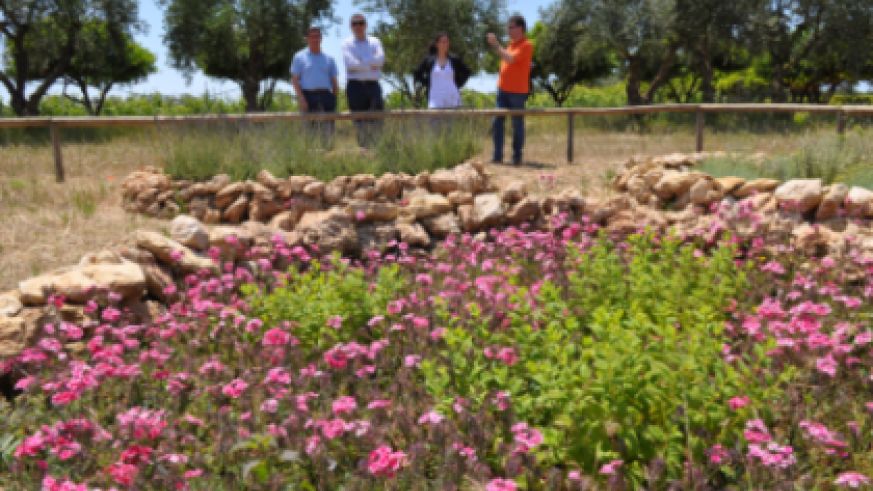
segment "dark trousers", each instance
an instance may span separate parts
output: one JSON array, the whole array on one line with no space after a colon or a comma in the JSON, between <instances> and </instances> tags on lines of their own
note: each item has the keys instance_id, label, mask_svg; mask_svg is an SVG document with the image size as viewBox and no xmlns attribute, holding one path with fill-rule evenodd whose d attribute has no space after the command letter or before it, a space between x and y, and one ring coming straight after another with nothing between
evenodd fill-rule
<instances>
[{"instance_id":1,"label":"dark trousers","mask_svg":"<svg viewBox=\"0 0 873 491\"><path fill-rule=\"evenodd\" d=\"M336 112L337 106L336 95L329 90L324 89L320 90L303 90L303 95L306 101L308 108L306 112L311 113L331 113ZM323 145L328 146L331 144L335 126L335 121L310 121L310 130L316 132L320 137Z\"/></svg>"},{"instance_id":2,"label":"dark trousers","mask_svg":"<svg viewBox=\"0 0 873 491\"><path fill-rule=\"evenodd\" d=\"M346 92L349 109L352 112L371 111L380 111L384 110L384 104L381 87L377 81L371 81L349 80L346 88ZM374 144L382 125L382 120L367 120L355 120L358 144L362 147L370 147Z\"/></svg>"},{"instance_id":3,"label":"dark trousers","mask_svg":"<svg viewBox=\"0 0 873 491\"><path fill-rule=\"evenodd\" d=\"M513 153L512 158L513 163L521 163L525 136L524 118L520 116L512 116L512 149ZM499 162L503 160L503 151L505 135L505 116L494 117L492 128L494 149L493 154L493 160ZM497 108L512 109L524 109L528 94L506 92L499 90L497 92L496 104Z\"/></svg>"}]
</instances>

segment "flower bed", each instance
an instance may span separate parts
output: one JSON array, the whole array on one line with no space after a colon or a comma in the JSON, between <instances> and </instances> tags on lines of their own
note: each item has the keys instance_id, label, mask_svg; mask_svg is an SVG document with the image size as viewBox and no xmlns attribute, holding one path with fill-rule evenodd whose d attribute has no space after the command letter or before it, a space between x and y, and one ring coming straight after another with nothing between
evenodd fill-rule
<instances>
[{"instance_id":1,"label":"flower bed","mask_svg":"<svg viewBox=\"0 0 873 491\"><path fill-rule=\"evenodd\" d=\"M181 282L164 285L167 310L144 322L115 293L90 298L78 323L60 319L65 299L51 296L48 307L58 315L45 325L37 343L2 366L19 374L15 404L1 408L0 457L10 471L0 475L0 485L15 489L281 489L290 484L301 489L556 489L665 487L702 488L795 486L809 488L866 483L871 472L869 382L873 261L850 251L839 259L811 257L787 243L715 235L684 238L645 234L614 242L598 236L597 222L554 217L547 231L510 228L481 239L456 234L430 253L415 252L396 242L388 253L371 252L359 261L314 256L314 251L275 239L272 251L238 251L243 260L190 270Z\"/></svg>"}]
</instances>

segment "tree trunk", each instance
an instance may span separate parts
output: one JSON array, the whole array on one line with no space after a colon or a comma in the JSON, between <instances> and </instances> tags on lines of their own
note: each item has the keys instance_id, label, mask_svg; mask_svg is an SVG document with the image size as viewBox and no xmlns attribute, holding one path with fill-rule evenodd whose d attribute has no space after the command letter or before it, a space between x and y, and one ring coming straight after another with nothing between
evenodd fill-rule
<instances>
[{"instance_id":1,"label":"tree trunk","mask_svg":"<svg viewBox=\"0 0 873 491\"><path fill-rule=\"evenodd\" d=\"M641 80L641 71L640 60L635 57L630 57L628 60L628 70L626 87L627 105L643 105L645 102L642 97L640 92Z\"/></svg>"},{"instance_id":2,"label":"tree trunk","mask_svg":"<svg viewBox=\"0 0 873 491\"><path fill-rule=\"evenodd\" d=\"M669 51L663 59L656 75L645 94L645 104L651 104L657 92L669 79L670 72L674 66L676 53L676 48L672 46L668 47Z\"/></svg>"},{"instance_id":3,"label":"tree trunk","mask_svg":"<svg viewBox=\"0 0 873 491\"><path fill-rule=\"evenodd\" d=\"M259 99L260 85L258 81L249 80L241 81L241 86L242 94L246 104L246 112L259 112Z\"/></svg>"}]
</instances>

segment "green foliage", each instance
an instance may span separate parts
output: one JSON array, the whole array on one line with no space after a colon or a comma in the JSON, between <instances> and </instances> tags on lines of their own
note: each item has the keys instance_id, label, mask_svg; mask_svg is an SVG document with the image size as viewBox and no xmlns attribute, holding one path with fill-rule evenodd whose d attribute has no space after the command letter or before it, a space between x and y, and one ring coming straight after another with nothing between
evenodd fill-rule
<instances>
[{"instance_id":1,"label":"green foliage","mask_svg":"<svg viewBox=\"0 0 873 491\"><path fill-rule=\"evenodd\" d=\"M707 441L736 441L745 419L727 409L728 398L743 393L757 400L776 396L778 383L762 389L748 386L748 374L742 364L730 365L722 359L724 312L729 302L748 288L745 272L734 265L732 248L721 248L708 257L695 257L694 249L669 238L657 244L642 236L631 239L628 250L618 250L603 238L587 252L571 254L568 267L574 268L567 286L544 282L535 307L524 306L524 289L514 303L521 306L510 314L511 326L505 330L495 330L473 309L468 327L446 318L442 320L452 326L446 336L445 364L428 361L422 365L428 389L447 408L456 394L484 406L499 389L510 392L517 418L543 430L546 445L537 456L549 462L575 462L587 473L596 473L598 464L613 458L624 460L636 487L643 485L646 466L660 458L666 466L665 479L681 477L685 459L704 460ZM515 346L521 361L512 366L486 358L481 349L488 346Z\"/></svg>"},{"instance_id":2,"label":"green foliage","mask_svg":"<svg viewBox=\"0 0 873 491\"><path fill-rule=\"evenodd\" d=\"M311 263L308 270L301 272L292 270L285 283L264 296L250 285L245 292L249 297L253 312L268 325L275 325L287 320L296 325L292 331L300 341L304 351L323 350L337 343L355 340L364 342L373 340L384 334L371 329L366 323L375 315L384 315L388 302L398 297L408 285L397 265L382 267L371 283L361 270L349 267L335 256L328 268L316 261ZM328 320L335 316L342 316L342 326L338 329L328 326Z\"/></svg>"},{"instance_id":3,"label":"green foliage","mask_svg":"<svg viewBox=\"0 0 873 491\"><path fill-rule=\"evenodd\" d=\"M373 149L364 151L355 145L352 125L339 127L333 143L326 148L306 124L247 125L238 127L217 127L196 128L167 135L165 170L176 177L199 180L207 179L219 173L227 173L236 179L253 178L263 167L278 176L310 175L323 179L360 173L379 175L389 172L406 172L411 174L456 165L478 152L482 140L474 121L458 119L446 124L424 120L387 122Z\"/></svg>"},{"instance_id":4,"label":"green foliage","mask_svg":"<svg viewBox=\"0 0 873 491\"><path fill-rule=\"evenodd\" d=\"M807 139L801 143L800 148L791 154L768 157L756 160L752 158L735 156L713 157L703 161L699 169L716 177L735 176L750 179L762 177L783 180L799 178L821 178L826 183L842 182L850 185L869 186L873 181L873 171L870 170L873 163L873 144L871 138L871 130L858 128L843 136L837 135Z\"/></svg>"},{"instance_id":5,"label":"green foliage","mask_svg":"<svg viewBox=\"0 0 873 491\"><path fill-rule=\"evenodd\" d=\"M83 29L79 41L79 45L65 74L69 82L78 88L81 94L81 98L68 97L72 100L83 105L89 114L96 115L101 113L110 90L116 85L132 84L143 80L156 71L156 59L155 55L134 41L131 35L115 30L108 22L89 22ZM90 87L97 90L96 99L89 91Z\"/></svg>"},{"instance_id":6,"label":"green foliage","mask_svg":"<svg viewBox=\"0 0 873 491\"><path fill-rule=\"evenodd\" d=\"M118 37L129 36L138 24L137 2L130 0L52 0L44 1L22 0L3 0L0 16L0 48L2 52L0 67L0 81L9 94L11 108L17 116L37 115L40 102L50 87L70 69L74 56L83 49L84 32L87 25L104 24L108 30Z\"/></svg>"}]
</instances>

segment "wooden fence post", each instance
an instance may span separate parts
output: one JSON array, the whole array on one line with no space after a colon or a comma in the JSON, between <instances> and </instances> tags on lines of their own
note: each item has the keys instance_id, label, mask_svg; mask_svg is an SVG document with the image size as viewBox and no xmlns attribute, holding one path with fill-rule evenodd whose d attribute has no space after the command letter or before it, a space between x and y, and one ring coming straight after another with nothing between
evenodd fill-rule
<instances>
[{"instance_id":1,"label":"wooden fence post","mask_svg":"<svg viewBox=\"0 0 873 491\"><path fill-rule=\"evenodd\" d=\"M698 107L696 111L696 152L702 152L704 147L704 134L705 118L705 114L702 109Z\"/></svg>"},{"instance_id":2,"label":"wooden fence post","mask_svg":"<svg viewBox=\"0 0 873 491\"><path fill-rule=\"evenodd\" d=\"M49 123L50 136L52 144L55 168L57 182L61 183L65 181L65 176L63 164L63 159L61 147L61 138L60 129L54 121Z\"/></svg>"},{"instance_id":3,"label":"wooden fence post","mask_svg":"<svg viewBox=\"0 0 873 491\"><path fill-rule=\"evenodd\" d=\"M839 110L837 114L837 133L842 136L845 132L847 124L847 115L845 111Z\"/></svg>"},{"instance_id":4,"label":"wooden fence post","mask_svg":"<svg viewBox=\"0 0 873 491\"><path fill-rule=\"evenodd\" d=\"M568 113L567 130L567 162L571 164L574 160L574 114L572 113Z\"/></svg>"}]
</instances>

